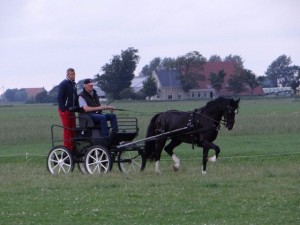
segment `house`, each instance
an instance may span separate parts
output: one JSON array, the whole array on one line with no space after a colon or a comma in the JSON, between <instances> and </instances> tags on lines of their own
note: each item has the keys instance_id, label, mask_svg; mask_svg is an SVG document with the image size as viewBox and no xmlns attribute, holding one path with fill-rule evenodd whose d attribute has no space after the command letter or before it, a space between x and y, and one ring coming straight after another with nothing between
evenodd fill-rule
<instances>
[{"instance_id":1,"label":"house","mask_svg":"<svg viewBox=\"0 0 300 225\"><path fill-rule=\"evenodd\" d=\"M98 94L100 100L103 101L107 101L105 94L105 93L99 86L95 85L94 84L94 89L97 93L97 96ZM77 94L79 95L83 90L82 88L77 88Z\"/></svg>"},{"instance_id":2,"label":"house","mask_svg":"<svg viewBox=\"0 0 300 225\"><path fill-rule=\"evenodd\" d=\"M24 88L22 89L26 92L27 96L27 99L30 100L35 100L35 98L37 95L38 94L42 92L46 91L44 87L40 88Z\"/></svg>"},{"instance_id":3,"label":"house","mask_svg":"<svg viewBox=\"0 0 300 225\"><path fill-rule=\"evenodd\" d=\"M176 100L187 99L188 97L188 93L184 92L182 88L180 80L178 80L179 72L176 70L155 70L152 75L156 81L157 85L157 95L151 98L153 100Z\"/></svg>"},{"instance_id":4,"label":"house","mask_svg":"<svg viewBox=\"0 0 300 225\"><path fill-rule=\"evenodd\" d=\"M135 91L135 93L140 91L143 87L143 82L148 79L148 76L137 76L139 77L134 77L132 81L131 82L131 86L130 86L133 91L134 93Z\"/></svg>"},{"instance_id":5,"label":"house","mask_svg":"<svg viewBox=\"0 0 300 225\"><path fill-rule=\"evenodd\" d=\"M192 68L192 72L200 74L205 78L198 81L198 87L194 89L190 89L188 93L184 92L181 86L180 80L178 79L179 73L177 70L155 70L152 74L156 81L158 86L158 91L157 96L155 96L151 99L158 100L178 100L192 98L214 98L220 96L230 96L234 94L227 90L228 85L228 81L235 72L235 66L233 62L206 62L202 67L198 67ZM218 92L212 87L210 80L210 74L213 73L218 74L221 70L223 70L225 74L224 81L221 88ZM245 91L238 95L265 95L261 87L257 87L252 90L247 86Z\"/></svg>"},{"instance_id":6,"label":"house","mask_svg":"<svg viewBox=\"0 0 300 225\"><path fill-rule=\"evenodd\" d=\"M235 64L232 62L208 62L204 64L202 68L195 68L195 71L204 75L205 79L198 82L198 84L200 93L204 92L204 94L199 96L207 97L211 97L209 98L220 96L230 96L234 94L227 89L228 85L228 82L231 77L231 76L235 74ZM222 70L223 70L225 74L224 81L220 90L218 93L212 88L210 81L210 74L213 73L217 74ZM244 87L247 89L243 92L242 92L238 94L242 96L251 95L264 95L264 93L262 87L256 87L252 91L250 87ZM197 90L191 90L191 92L197 92Z\"/></svg>"},{"instance_id":7,"label":"house","mask_svg":"<svg viewBox=\"0 0 300 225\"><path fill-rule=\"evenodd\" d=\"M134 77L132 81L131 82L131 88L135 93L140 91L143 87L143 82L149 77L147 76L140 76L138 77ZM106 94L98 85L94 85L94 89L96 90L98 95L102 101L107 101ZM81 93L82 89L81 85L80 88L77 89L77 92L78 94Z\"/></svg>"}]
</instances>

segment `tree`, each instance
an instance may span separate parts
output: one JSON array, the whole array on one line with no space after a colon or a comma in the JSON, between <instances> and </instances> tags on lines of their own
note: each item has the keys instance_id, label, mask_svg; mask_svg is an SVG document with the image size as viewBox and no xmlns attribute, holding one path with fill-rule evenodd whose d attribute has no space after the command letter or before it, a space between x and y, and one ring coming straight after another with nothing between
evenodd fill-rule
<instances>
[{"instance_id":1,"label":"tree","mask_svg":"<svg viewBox=\"0 0 300 225\"><path fill-rule=\"evenodd\" d=\"M80 80L77 82L77 88L78 90L82 90L84 87L84 79Z\"/></svg>"},{"instance_id":2,"label":"tree","mask_svg":"<svg viewBox=\"0 0 300 225\"><path fill-rule=\"evenodd\" d=\"M208 62L222 62L222 58L218 55L213 55L209 58Z\"/></svg>"},{"instance_id":3,"label":"tree","mask_svg":"<svg viewBox=\"0 0 300 225\"><path fill-rule=\"evenodd\" d=\"M57 100L58 91L59 85L54 86L49 92L48 95L48 102L55 103Z\"/></svg>"},{"instance_id":4,"label":"tree","mask_svg":"<svg viewBox=\"0 0 300 225\"><path fill-rule=\"evenodd\" d=\"M160 64L160 68L163 69L177 69L176 64L176 59L170 57L166 57L164 58L163 58Z\"/></svg>"},{"instance_id":5,"label":"tree","mask_svg":"<svg viewBox=\"0 0 300 225\"><path fill-rule=\"evenodd\" d=\"M180 74L178 78L180 81L182 85L183 90L186 92L198 86L198 81L201 80L205 79L205 77L197 71L195 71L195 67L202 69L203 64L207 62L206 58L202 56L199 52L195 51L191 52L190 52L183 56L178 57L175 62L175 68L179 70Z\"/></svg>"},{"instance_id":6,"label":"tree","mask_svg":"<svg viewBox=\"0 0 300 225\"><path fill-rule=\"evenodd\" d=\"M224 78L226 74L224 71L225 70L221 70L216 74L217 73L212 73L211 72L210 77L209 79L211 83L213 88L218 92L221 90L223 82L224 82Z\"/></svg>"},{"instance_id":7,"label":"tree","mask_svg":"<svg viewBox=\"0 0 300 225\"><path fill-rule=\"evenodd\" d=\"M259 76L258 75L257 80L260 86L264 88L268 88L273 87L272 83L268 77L266 76Z\"/></svg>"},{"instance_id":8,"label":"tree","mask_svg":"<svg viewBox=\"0 0 300 225\"><path fill-rule=\"evenodd\" d=\"M7 89L4 94L4 96L8 102L14 102L15 100L15 94L17 90L18 89Z\"/></svg>"},{"instance_id":9,"label":"tree","mask_svg":"<svg viewBox=\"0 0 300 225\"><path fill-rule=\"evenodd\" d=\"M290 83L292 84L290 85L295 95L297 91L298 86L299 88L300 82L300 67L298 67L297 76L294 76L294 80Z\"/></svg>"},{"instance_id":10,"label":"tree","mask_svg":"<svg viewBox=\"0 0 300 225\"><path fill-rule=\"evenodd\" d=\"M166 69L171 70L173 69L179 71L179 74L178 79L180 80L182 87L185 92L188 92L189 90L198 86L198 81L205 78L201 73L200 75L199 70L195 71L196 66L200 70L203 65L203 64L207 62L206 58L202 56L199 52L195 51L193 51L181 56L177 57L176 59L174 58L167 57L162 59L158 67L160 69Z\"/></svg>"},{"instance_id":11,"label":"tree","mask_svg":"<svg viewBox=\"0 0 300 225\"><path fill-rule=\"evenodd\" d=\"M157 84L155 79L154 79L151 75L148 79L143 82L143 87L141 91L146 97L150 97L156 95L157 93Z\"/></svg>"},{"instance_id":12,"label":"tree","mask_svg":"<svg viewBox=\"0 0 300 225\"><path fill-rule=\"evenodd\" d=\"M237 55L233 55L229 54L231 55L226 56L223 61L226 62L233 62L235 65L236 69L243 69L244 67L243 62L244 64L244 62L241 56Z\"/></svg>"},{"instance_id":13,"label":"tree","mask_svg":"<svg viewBox=\"0 0 300 225\"><path fill-rule=\"evenodd\" d=\"M161 60L162 62L161 58L157 57L152 60L151 60L149 64L144 66L141 71L139 75L142 76L149 76L149 77L151 76L153 71L160 66Z\"/></svg>"},{"instance_id":14,"label":"tree","mask_svg":"<svg viewBox=\"0 0 300 225\"><path fill-rule=\"evenodd\" d=\"M228 81L228 85L227 90L231 92L233 92L233 94L238 94L244 91L245 91L244 78L241 74L236 74L232 75L230 79Z\"/></svg>"},{"instance_id":15,"label":"tree","mask_svg":"<svg viewBox=\"0 0 300 225\"><path fill-rule=\"evenodd\" d=\"M253 90L260 85L259 84L259 83L255 75L251 70L245 69L242 72L242 76L243 74L245 84L248 85L251 90L251 95L253 94Z\"/></svg>"},{"instance_id":16,"label":"tree","mask_svg":"<svg viewBox=\"0 0 300 225\"><path fill-rule=\"evenodd\" d=\"M132 79L134 78L134 72L136 68L138 61L139 61L138 50L131 47L126 50L121 52L121 55L114 55L110 62L104 65L102 69L104 73L101 75L97 74L96 79L99 85L104 92L114 99L119 99L122 97L121 94L125 89L130 87Z\"/></svg>"},{"instance_id":17,"label":"tree","mask_svg":"<svg viewBox=\"0 0 300 225\"><path fill-rule=\"evenodd\" d=\"M281 55L270 64L266 72L265 71L266 76L270 79L273 85L273 87L278 87L278 85L285 87L290 86L292 81L294 80L294 77L297 70L297 66L291 66L292 62L291 58L286 56L287 55Z\"/></svg>"},{"instance_id":18,"label":"tree","mask_svg":"<svg viewBox=\"0 0 300 225\"><path fill-rule=\"evenodd\" d=\"M39 93L38 93L35 98L35 102L40 103L45 103L49 102L47 91L43 91Z\"/></svg>"},{"instance_id":19,"label":"tree","mask_svg":"<svg viewBox=\"0 0 300 225\"><path fill-rule=\"evenodd\" d=\"M26 93L25 89L20 89L16 91L15 94L15 101L18 102L26 102L26 101L28 98L27 91Z\"/></svg>"},{"instance_id":20,"label":"tree","mask_svg":"<svg viewBox=\"0 0 300 225\"><path fill-rule=\"evenodd\" d=\"M7 89L4 94L4 96L8 102L24 102L26 101L28 97L26 91L23 89Z\"/></svg>"}]
</instances>

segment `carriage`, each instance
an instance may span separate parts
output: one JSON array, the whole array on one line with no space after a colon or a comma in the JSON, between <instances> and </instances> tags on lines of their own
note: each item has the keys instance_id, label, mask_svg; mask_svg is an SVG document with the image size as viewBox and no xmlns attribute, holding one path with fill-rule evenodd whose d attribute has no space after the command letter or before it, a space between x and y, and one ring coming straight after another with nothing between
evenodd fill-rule
<instances>
[{"instance_id":1,"label":"carriage","mask_svg":"<svg viewBox=\"0 0 300 225\"><path fill-rule=\"evenodd\" d=\"M155 160L155 172L160 173L159 166L160 158L163 148L174 161L174 170L178 170L180 165L180 161L174 153L173 149L182 143L187 143L201 147L203 148L202 167L202 174L206 174L206 165L208 161L216 162L221 148L212 142L217 138L220 125L224 125L229 131L233 128L235 121L235 116L238 112L240 99L236 100L220 97L210 101L203 107L186 112L171 110L154 115L151 120L147 130L146 138L134 141L133 139L138 135L138 129L137 119L130 117L118 118L118 124L119 130L112 138L109 144L103 144L103 139L100 135L99 125L95 124L88 114L79 114L78 118L78 127L73 130L76 134L73 141L79 151L75 154L64 147L60 145L54 147L56 140L53 135L55 128L70 129L57 125L51 126L52 142L53 147L48 154L47 167L50 173L54 174L61 173L68 173L72 171L77 162L79 170L84 173L95 174L105 173L111 170L113 163L117 163L120 170L126 173L140 171L145 169L146 159L150 158ZM215 151L214 157L208 157L208 152L211 148ZM164 146L169 138L171 142Z\"/></svg>"},{"instance_id":2,"label":"carriage","mask_svg":"<svg viewBox=\"0 0 300 225\"><path fill-rule=\"evenodd\" d=\"M76 128L73 129L55 124L51 126L51 131L52 149L49 151L47 159L47 169L52 174L64 174L71 173L74 169L74 168L77 163L78 168L82 173L93 174L103 174L112 170L113 164L117 164L120 171L127 173L142 171L145 167L146 161L143 146L135 144L130 144L137 135L139 130L137 118L133 117L118 117L118 132L113 134L108 144L100 134L100 124L95 123L88 114L81 113L76 116ZM75 134L71 141L74 142L75 150L71 151L59 143L64 141L54 135L61 134L62 129L67 129L72 130Z\"/></svg>"}]
</instances>

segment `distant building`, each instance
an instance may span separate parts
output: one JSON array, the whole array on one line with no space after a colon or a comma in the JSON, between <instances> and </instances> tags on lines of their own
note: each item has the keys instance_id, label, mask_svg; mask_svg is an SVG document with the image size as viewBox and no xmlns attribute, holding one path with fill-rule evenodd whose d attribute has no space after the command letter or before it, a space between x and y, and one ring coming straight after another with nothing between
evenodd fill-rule
<instances>
[{"instance_id":1,"label":"distant building","mask_svg":"<svg viewBox=\"0 0 300 225\"><path fill-rule=\"evenodd\" d=\"M199 88L201 90L205 90L206 88L206 97L212 97L211 94L212 89L214 93L213 97L218 97L215 95L222 96L230 96L234 94L228 90L228 82L231 77L231 76L235 74L235 64L232 62L208 62L203 65L203 70L200 69L202 68L198 68L198 72L204 75L205 79L198 82ZM213 73L218 74L222 69L225 73L224 81L220 90L217 94L214 88L213 90L210 82L210 74ZM246 90L238 94L242 96L251 95L264 95L263 89L259 86L255 88L252 91L249 87L245 86ZM207 93L209 92L210 94Z\"/></svg>"},{"instance_id":2,"label":"distant building","mask_svg":"<svg viewBox=\"0 0 300 225\"><path fill-rule=\"evenodd\" d=\"M140 76L138 77L134 77L132 81L131 82L131 88L135 93L140 91L143 87L143 82L149 77L145 76ZM95 85L94 88L97 92L98 95L102 101L108 100L106 98L106 94L99 86ZM82 88L80 88L78 89L77 90L78 95L82 90Z\"/></svg>"},{"instance_id":3,"label":"distant building","mask_svg":"<svg viewBox=\"0 0 300 225\"><path fill-rule=\"evenodd\" d=\"M95 85L94 84L94 89L97 93L97 96L98 94L100 100L104 101L108 100L106 99L106 95L105 93L99 86ZM77 92L79 94L84 90L81 88L79 89L78 87Z\"/></svg>"},{"instance_id":4,"label":"distant building","mask_svg":"<svg viewBox=\"0 0 300 225\"><path fill-rule=\"evenodd\" d=\"M188 94L187 93L183 91L180 80L178 79L179 73L177 70L155 70L152 75L156 81L157 85L157 95L152 98L154 100L174 100L178 99L179 100L188 98Z\"/></svg>"},{"instance_id":5,"label":"distant building","mask_svg":"<svg viewBox=\"0 0 300 225\"><path fill-rule=\"evenodd\" d=\"M148 76L137 76L139 77L134 77L132 81L131 82L131 86L130 86L133 91L134 93L135 91L135 93L140 91L143 87L143 82L148 79Z\"/></svg>"},{"instance_id":6,"label":"distant building","mask_svg":"<svg viewBox=\"0 0 300 225\"><path fill-rule=\"evenodd\" d=\"M271 88L263 88L264 93L267 95L276 95L289 96L293 94L293 91L291 87L273 87Z\"/></svg>"},{"instance_id":7,"label":"distant building","mask_svg":"<svg viewBox=\"0 0 300 225\"><path fill-rule=\"evenodd\" d=\"M44 87L40 88L24 88L22 89L26 92L27 96L27 99L30 100L35 100L35 98L37 95L38 94L44 91L46 91Z\"/></svg>"},{"instance_id":8,"label":"distant building","mask_svg":"<svg viewBox=\"0 0 300 225\"><path fill-rule=\"evenodd\" d=\"M192 68L192 72L203 75L204 79L198 81L198 87L193 89L189 90L189 92L184 92L180 81L178 78L180 73L176 70L154 70L153 75L157 83L158 90L157 95L151 98L157 100L178 100L192 98L214 98L220 96L230 96L234 93L229 92L227 88L228 86L228 82L232 75L234 75L235 71L234 62L206 62L202 67L198 67ZM224 81L221 88L218 92L212 87L210 80L210 74L213 73L218 74L222 69L225 74ZM264 95L263 89L261 87L257 87L252 90L248 87L244 87L247 89L243 92L239 93L239 95Z\"/></svg>"}]
</instances>

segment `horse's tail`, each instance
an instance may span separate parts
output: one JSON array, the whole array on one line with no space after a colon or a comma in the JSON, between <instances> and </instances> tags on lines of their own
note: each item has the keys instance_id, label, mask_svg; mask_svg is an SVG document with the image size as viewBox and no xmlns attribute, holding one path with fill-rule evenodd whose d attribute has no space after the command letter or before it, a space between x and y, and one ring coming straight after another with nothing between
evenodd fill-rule
<instances>
[{"instance_id":1,"label":"horse's tail","mask_svg":"<svg viewBox=\"0 0 300 225\"><path fill-rule=\"evenodd\" d=\"M147 140L149 141L145 141L145 145L144 147L146 159L154 159L155 146L156 144L155 140ZM155 124L157 117L162 113L159 113L154 116L153 116L147 129L146 139L148 137L154 136L155 134Z\"/></svg>"}]
</instances>

